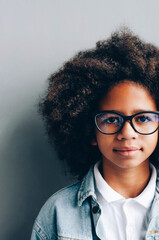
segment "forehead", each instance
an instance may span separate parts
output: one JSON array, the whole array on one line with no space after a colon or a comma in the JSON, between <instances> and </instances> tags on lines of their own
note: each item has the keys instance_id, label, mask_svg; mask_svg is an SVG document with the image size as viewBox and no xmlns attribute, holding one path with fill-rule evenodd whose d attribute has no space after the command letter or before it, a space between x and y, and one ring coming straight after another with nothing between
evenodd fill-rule
<instances>
[{"instance_id":1,"label":"forehead","mask_svg":"<svg viewBox=\"0 0 159 240\"><path fill-rule=\"evenodd\" d=\"M152 111L156 111L157 109L155 101L148 90L142 86L136 83L128 81L123 81L125 82L120 83L109 90L107 94L101 99L99 106L99 110L111 110L118 111L124 114L132 114L140 109L140 110L147 111L151 110Z\"/></svg>"}]
</instances>

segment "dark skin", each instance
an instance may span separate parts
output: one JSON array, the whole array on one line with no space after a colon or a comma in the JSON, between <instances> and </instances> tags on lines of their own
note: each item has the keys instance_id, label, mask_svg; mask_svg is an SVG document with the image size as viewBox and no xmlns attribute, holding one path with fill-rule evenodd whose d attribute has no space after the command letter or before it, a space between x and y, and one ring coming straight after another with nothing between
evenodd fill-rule
<instances>
[{"instance_id":1,"label":"dark skin","mask_svg":"<svg viewBox=\"0 0 159 240\"><path fill-rule=\"evenodd\" d=\"M126 198L132 198L136 197L143 191L147 184L150 178L149 157L154 151L156 147L158 140L158 131L150 135L142 135L136 132L132 127L128 120L121 131L113 135L106 135L96 130L96 139L92 143L93 145L97 145L102 155L102 173L104 178L109 185L116 191ZM120 112L126 116L131 115L137 112L144 111L157 111L156 103L148 91L143 87L138 84L128 81L124 81L111 89L108 93L101 101L99 106L99 110L112 110Z\"/></svg>"}]
</instances>

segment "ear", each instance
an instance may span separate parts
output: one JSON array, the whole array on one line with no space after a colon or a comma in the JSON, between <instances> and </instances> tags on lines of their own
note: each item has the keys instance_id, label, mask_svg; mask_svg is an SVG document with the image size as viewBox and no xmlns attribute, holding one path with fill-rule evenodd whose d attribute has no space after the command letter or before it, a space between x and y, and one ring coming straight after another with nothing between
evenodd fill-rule
<instances>
[{"instance_id":1,"label":"ear","mask_svg":"<svg viewBox=\"0 0 159 240\"><path fill-rule=\"evenodd\" d=\"M96 146L97 146L97 142L96 139L94 139L91 141L91 145Z\"/></svg>"}]
</instances>

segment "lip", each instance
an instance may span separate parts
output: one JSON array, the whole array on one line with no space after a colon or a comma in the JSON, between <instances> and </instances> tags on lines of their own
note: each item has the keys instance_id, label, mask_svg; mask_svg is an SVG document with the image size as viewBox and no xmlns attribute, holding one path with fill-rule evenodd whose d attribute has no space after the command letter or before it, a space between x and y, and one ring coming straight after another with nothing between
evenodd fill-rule
<instances>
[{"instance_id":1,"label":"lip","mask_svg":"<svg viewBox=\"0 0 159 240\"><path fill-rule=\"evenodd\" d=\"M118 148L119 147L115 148L112 150L117 151L131 151L140 150L140 148L134 147L120 147Z\"/></svg>"},{"instance_id":2,"label":"lip","mask_svg":"<svg viewBox=\"0 0 159 240\"><path fill-rule=\"evenodd\" d=\"M113 152L120 155L124 157L130 157L134 156L141 150L143 149L139 148L131 146L132 147L121 147L117 148L119 147L113 149Z\"/></svg>"}]
</instances>

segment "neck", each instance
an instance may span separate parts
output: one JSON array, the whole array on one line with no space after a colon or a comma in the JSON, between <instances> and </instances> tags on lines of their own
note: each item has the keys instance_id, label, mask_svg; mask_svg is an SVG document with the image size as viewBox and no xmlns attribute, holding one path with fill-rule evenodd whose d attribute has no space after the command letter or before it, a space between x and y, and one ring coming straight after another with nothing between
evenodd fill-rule
<instances>
[{"instance_id":1,"label":"neck","mask_svg":"<svg viewBox=\"0 0 159 240\"><path fill-rule=\"evenodd\" d=\"M110 187L112 188L121 195L126 198L134 198L136 197L143 191L147 184L149 180L151 175L149 165L149 161L147 160L136 167L128 168L121 168L117 166L115 167L110 163L106 161L103 161L102 167L102 173L103 177Z\"/></svg>"}]
</instances>

